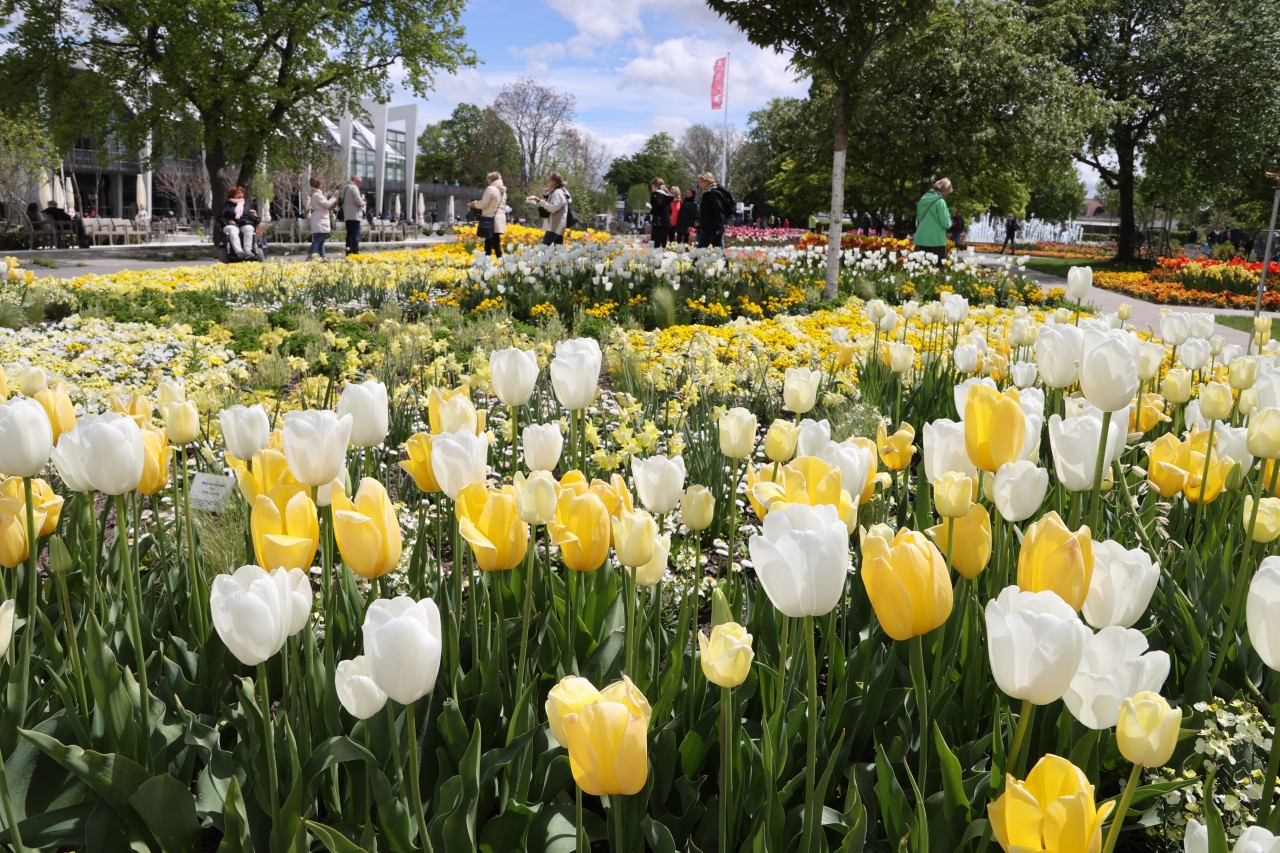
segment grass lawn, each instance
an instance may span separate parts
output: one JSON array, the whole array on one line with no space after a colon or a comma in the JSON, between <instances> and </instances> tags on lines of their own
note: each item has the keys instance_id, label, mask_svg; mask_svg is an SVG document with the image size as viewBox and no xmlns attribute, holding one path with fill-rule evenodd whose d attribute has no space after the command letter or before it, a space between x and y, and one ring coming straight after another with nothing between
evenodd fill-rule
<instances>
[{"instance_id":1,"label":"grass lawn","mask_svg":"<svg viewBox=\"0 0 1280 853\"><path fill-rule=\"evenodd\" d=\"M1221 315L1216 318L1217 324L1248 333L1252 335L1253 329L1253 320L1251 316ZM1280 339L1280 324L1274 323L1271 334L1272 340Z\"/></svg>"},{"instance_id":2,"label":"grass lawn","mask_svg":"<svg viewBox=\"0 0 1280 853\"><path fill-rule=\"evenodd\" d=\"M1027 263L1026 268L1065 279L1070 268L1076 266L1089 266L1095 271L1109 271L1116 272L1146 269L1149 265L1138 262L1119 262L1112 260L1092 260L1076 258L1066 258L1032 257Z\"/></svg>"}]
</instances>

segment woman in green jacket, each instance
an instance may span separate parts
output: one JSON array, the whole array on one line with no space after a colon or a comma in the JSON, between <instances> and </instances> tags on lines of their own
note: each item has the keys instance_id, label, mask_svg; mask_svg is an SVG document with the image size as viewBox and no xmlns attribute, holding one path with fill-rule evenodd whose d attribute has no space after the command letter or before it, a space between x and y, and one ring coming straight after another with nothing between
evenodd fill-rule
<instances>
[{"instance_id":1,"label":"woman in green jacket","mask_svg":"<svg viewBox=\"0 0 1280 853\"><path fill-rule=\"evenodd\" d=\"M952 184L949 179L943 178L936 182L933 187L922 196L917 205L917 226L914 237L915 250L934 254L940 264L947 258L947 233L951 225L951 216L945 200L952 190Z\"/></svg>"}]
</instances>

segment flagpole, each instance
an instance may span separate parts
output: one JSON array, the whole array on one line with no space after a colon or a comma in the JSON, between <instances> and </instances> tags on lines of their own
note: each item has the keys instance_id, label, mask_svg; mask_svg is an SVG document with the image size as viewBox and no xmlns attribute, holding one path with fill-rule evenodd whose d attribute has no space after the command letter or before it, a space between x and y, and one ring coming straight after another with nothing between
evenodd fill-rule
<instances>
[{"instance_id":1,"label":"flagpole","mask_svg":"<svg viewBox=\"0 0 1280 853\"><path fill-rule=\"evenodd\" d=\"M722 137L722 152L721 185L728 187L727 165L728 145L728 78L729 60L730 54L726 51L723 90L723 105L724 117Z\"/></svg>"}]
</instances>

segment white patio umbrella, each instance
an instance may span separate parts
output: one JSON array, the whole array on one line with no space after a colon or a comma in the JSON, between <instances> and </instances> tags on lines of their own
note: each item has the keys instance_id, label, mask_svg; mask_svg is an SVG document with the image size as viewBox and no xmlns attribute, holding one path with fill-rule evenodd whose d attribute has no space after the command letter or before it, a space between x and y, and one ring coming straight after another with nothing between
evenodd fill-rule
<instances>
[{"instance_id":1,"label":"white patio umbrella","mask_svg":"<svg viewBox=\"0 0 1280 853\"><path fill-rule=\"evenodd\" d=\"M425 219L426 208L425 210L425 202L423 194L419 192L417 200L417 206L416 210L417 214L417 219L419 223L423 222Z\"/></svg>"},{"instance_id":2,"label":"white patio umbrella","mask_svg":"<svg viewBox=\"0 0 1280 853\"><path fill-rule=\"evenodd\" d=\"M72 176L68 175L65 179L65 208L68 213L74 213L76 208L76 198L75 185Z\"/></svg>"},{"instance_id":3,"label":"white patio umbrella","mask_svg":"<svg viewBox=\"0 0 1280 853\"><path fill-rule=\"evenodd\" d=\"M136 178L136 188L135 188L137 212L140 214L146 213L148 208L146 185L143 175L139 174Z\"/></svg>"},{"instance_id":4,"label":"white patio umbrella","mask_svg":"<svg viewBox=\"0 0 1280 853\"><path fill-rule=\"evenodd\" d=\"M401 216L402 211L401 202L401 198L400 194L396 194L394 198L394 214L397 219Z\"/></svg>"},{"instance_id":5,"label":"white patio umbrella","mask_svg":"<svg viewBox=\"0 0 1280 853\"><path fill-rule=\"evenodd\" d=\"M455 218L455 197L451 195L448 198L445 211L445 219L446 223L452 223Z\"/></svg>"},{"instance_id":6,"label":"white patio umbrella","mask_svg":"<svg viewBox=\"0 0 1280 853\"><path fill-rule=\"evenodd\" d=\"M41 210L47 208L53 199L53 195L50 183L50 179L48 173L42 171L42 175L41 184L38 190L38 194L37 199Z\"/></svg>"},{"instance_id":7,"label":"white patio umbrella","mask_svg":"<svg viewBox=\"0 0 1280 853\"><path fill-rule=\"evenodd\" d=\"M63 183L59 178L55 177L52 182L53 195L52 196L52 202L59 208L65 210L65 197Z\"/></svg>"}]
</instances>

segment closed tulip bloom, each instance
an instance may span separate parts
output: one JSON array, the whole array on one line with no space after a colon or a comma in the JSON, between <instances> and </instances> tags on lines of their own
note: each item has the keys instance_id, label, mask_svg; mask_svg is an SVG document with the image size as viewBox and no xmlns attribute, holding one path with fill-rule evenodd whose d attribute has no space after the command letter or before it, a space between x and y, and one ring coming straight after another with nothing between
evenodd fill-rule
<instances>
[{"instance_id":1,"label":"closed tulip bloom","mask_svg":"<svg viewBox=\"0 0 1280 853\"><path fill-rule=\"evenodd\" d=\"M394 701L407 705L428 694L433 690L439 672L442 648L441 620L437 605L429 598L415 601L407 596L398 596L392 599L378 599L369 604L362 627L364 656L369 660L369 669L377 685Z\"/></svg>"},{"instance_id":2,"label":"closed tulip bloom","mask_svg":"<svg viewBox=\"0 0 1280 853\"><path fill-rule=\"evenodd\" d=\"M798 435L795 444L794 455L799 457L808 456L820 456L823 450L831 440L831 430L829 421L825 419L819 420L806 419L798 422L796 428Z\"/></svg>"},{"instance_id":3,"label":"closed tulip bloom","mask_svg":"<svg viewBox=\"0 0 1280 853\"><path fill-rule=\"evenodd\" d=\"M1105 802L1100 809L1095 804L1094 789L1083 772L1066 759L1050 754L1040 759L1022 783L1007 773L1004 793L987 807L993 834L1004 850L1010 853L1097 853L1101 850L1104 822L1115 806L1115 801Z\"/></svg>"},{"instance_id":4,"label":"closed tulip bloom","mask_svg":"<svg viewBox=\"0 0 1280 853\"><path fill-rule=\"evenodd\" d=\"M1026 389L1035 384L1038 376L1038 370L1037 365L1033 362L1017 362L1009 366L1010 377L1013 383L1018 389Z\"/></svg>"},{"instance_id":5,"label":"closed tulip bloom","mask_svg":"<svg viewBox=\"0 0 1280 853\"><path fill-rule=\"evenodd\" d=\"M893 471L901 470L910 464L915 451L914 443L915 429L909 424L903 421L895 433L888 435L883 421L878 424L877 433L877 443L880 456L886 467Z\"/></svg>"},{"instance_id":6,"label":"closed tulip bloom","mask_svg":"<svg viewBox=\"0 0 1280 853\"><path fill-rule=\"evenodd\" d=\"M1048 471L1029 461L1019 460L1002 465L994 476L991 499L1003 518L1010 522L1020 522L1034 515L1043 503L1049 484Z\"/></svg>"},{"instance_id":7,"label":"closed tulip bloom","mask_svg":"<svg viewBox=\"0 0 1280 853\"><path fill-rule=\"evenodd\" d=\"M1083 334L1076 326L1055 324L1042 326L1037 336L1035 344L1035 357L1041 380L1046 387L1057 389L1065 388L1075 382L1079 375L1079 364Z\"/></svg>"},{"instance_id":8,"label":"closed tulip bloom","mask_svg":"<svg viewBox=\"0 0 1280 853\"><path fill-rule=\"evenodd\" d=\"M445 433L434 436L431 447L431 458L434 475L442 490L451 499L456 500L462 489L473 483L483 483L488 475L487 455L489 446L485 436L464 431L457 433Z\"/></svg>"},{"instance_id":9,"label":"closed tulip bloom","mask_svg":"<svg viewBox=\"0 0 1280 853\"><path fill-rule=\"evenodd\" d=\"M1212 355L1209 342L1205 339L1192 337L1183 343L1178 352L1179 358L1184 367L1192 371L1202 370L1209 361Z\"/></svg>"},{"instance_id":10,"label":"closed tulip bloom","mask_svg":"<svg viewBox=\"0 0 1280 853\"><path fill-rule=\"evenodd\" d=\"M1083 337L1079 373L1081 390L1090 403L1105 412L1119 411L1127 407L1136 395L1139 385L1134 337L1127 332L1086 330Z\"/></svg>"},{"instance_id":11,"label":"closed tulip bloom","mask_svg":"<svg viewBox=\"0 0 1280 853\"><path fill-rule=\"evenodd\" d=\"M686 489L681 501L681 515L685 524L690 530L695 532L703 530L710 526L714 517L715 501L714 495L706 487L699 485L692 485Z\"/></svg>"},{"instance_id":12,"label":"closed tulip bloom","mask_svg":"<svg viewBox=\"0 0 1280 853\"><path fill-rule=\"evenodd\" d=\"M958 383L953 387L953 398L959 420L963 422L968 401L975 388L980 386L998 392L998 387L994 380L989 377L973 377Z\"/></svg>"},{"instance_id":13,"label":"closed tulip bloom","mask_svg":"<svg viewBox=\"0 0 1280 853\"><path fill-rule=\"evenodd\" d=\"M455 432L466 429L476 433L480 432L476 410L470 399L470 389L464 386L450 389L431 388L428 395L428 426L433 435Z\"/></svg>"},{"instance_id":14,"label":"closed tulip bloom","mask_svg":"<svg viewBox=\"0 0 1280 853\"><path fill-rule=\"evenodd\" d=\"M144 460L143 473L137 488L142 495L152 496L163 490L170 483L170 461L173 451L166 438L165 432L148 423L141 431L144 449Z\"/></svg>"},{"instance_id":15,"label":"closed tulip bloom","mask_svg":"<svg viewBox=\"0 0 1280 853\"><path fill-rule=\"evenodd\" d=\"M398 519L394 506L382 484L374 478L363 478L353 500L342 498L335 499L333 518L335 537L343 560L356 574L369 579L380 577L395 569L401 558L403 541ZM462 501L460 499L457 511L460 530L464 530Z\"/></svg>"},{"instance_id":16,"label":"closed tulip bloom","mask_svg":"<svg viewBox=\"0 0 1280 853\"><path fill-rule=\"evenodd\" d=\"M813 409L817 401L817 393L822 377L821 371L804 368L794 367L785 371L783 388L784 408L788 411L801 415Z\"/></svg>"},{"instance_id":17,"label":"closed tulip bloom","mask_svg":"<svg viewBox=\"0 0 1280 853\"><path fill-rule=\"evenodd\" d=\"M0 659L5 656L12 639L15 607L15 601L11 599L0 604Z\"/></svg>"},{"instance_id":18,"label":"closed tulip bloom","mask_svg":"<svg viewBox=\"0 0 1280 853\"><path fill-rule=\"evenodd\" d=\"M1192 334L1190 320L1190 316L1187 312L1177 311L1173 311L1162 315L1160 322L1160 337L1171 346L1181 346Z\"/></svg>"},{"instance_id":19,"label":"closed tulip bloom","mask_svg":"<svg viewBox=\"0 0 1280 853\"><path fill-rule=\"evenodd\" d=\"M1168 402L1174 404L1184 404L1190 399L1192 386L1191 372L1183 368L1172 368L1166 374L1161 387L1163 395Z\"/></svg>"},{"instance_id":20,"label":"closed tulip bloom","mask_svg":"<svg viewBox=\"0 0 1280 853\"><path fill-rule=\"evenodd\" d=\"M194 403L186 401L179 402L175 401L163 404L162 409L165 420L165 431L170 441L176 446L185 446L198 440L200 436L200 423L199 414Z\"/></svg>"},{"instance_id":21,"label":"closed tulip bloom","mask_svg":"<svg viewBox=\"0 0 1280 853\"><path fill-rule=\"evenodd\" d=\"M1198 399L1202 416L1207 420L1223 420L1230 416L1234 401L1230 386L1221 382L1210 382L1200 386Z\"/></svg>"},{"instance_id":22,"label":"closed tulip bloom","mask_svg":"<svg viewBox=\"0 0 1280 853\"><path fill-rule=\"evenodd\" d=\"M33 397L41 391L48 387L48 373L40 367L30 366L24 368L20 368L15 378L17 382L19 391L25 396ZM8 388L6 382L5 396L8 397Z\"/></svg>"},{"instance_id":23,"label":"closed tulip bloom","mask_svg":"<svg viewBox=\"0 0 1280 853\"><path fill-rule=\"evenodd\" d=\"M1272 669L1280 670L1280 557L1270 556L1263 559L1249 586L1246 608L1247 629L1252 646L1266 665Z\"/></svg>"},{"instance_id":24,"label":"closed tulip bloom","mask_svg":"<svg viewBox=\"0 0 1280 853\"><path fill-rule=\"evenodd\" d=\"M1280 458L1280 409L1269 407L1257 410L1249 419L1247 431L1247 450L1254 456L1265 459L1273 459Z\"/></svg>"},{"instance_id":25,"label":"closed tulip bloom","mask_svg":"<svg viewBox=\"0 0 1280 853\"><path fill-rule=\"evenodd\" d=\"M643 458L633 458L632 463L633 478L637 494L643 505L653 513L662 514L669 513L677 506L683 493L686 474L685 462L682 457L670 458L660 455Z\"/></svg>"},{"instance_id":26,"label":"closed tulip bloom","mask_svg":"<svg viewBox=\"0 0 1280 853\"><path fill-rule=\"evenodd\" d=\"M943 474L933 482L933 501L939 515L944 518L961 518L968 514L974 493L975 482L972 478L958 472L950 471Z\"/></svg>"},{"instance_id":27,"label":"closed tulip bloom","mask_svg":"<svg viewBox=\"0 0 1280 853\"><path fill-rule=\"evenodd\" d=\"M658 535L658 529L656 521L652 515L642 510L622 510L618 517L611 519L613 534L612 538L617 560L621 565L635 569L649 562L653 555L655 541Z\"/></svg>"},{"instance_id":28,"label":"closed tulip bloom","mask_svg":"<svg viewBox=\"0 0 1280 853\"><path fill-rule=\"evenodd\" d=\"M338 698L344 709L356 719L367 720L380 712L386 704L387 695L375 682L367 656L361 655L349 660L338 662L335 672L335 688Z\"/></svg>"},{"instance_id":29,"label":"closed tulip bloom","mask_svg":"<svg viewBox=\"0 0 1280 853\"><path fill-rule=\"evenodd\" d=\"M963 421L958 422L947 419L939 419L925 424L922 431L922 439L925 476L932 482L947 472L953 471L968 475L975 475L977 470L969 456L965 438L965 426Z\"/></svg>"},{"instance_id":30,"label":"closed tulip bloom","mask_svg":"<svg viewBox=\"0 0 1280 853\"><path fill-rule=\"evenodd\" d=\"M877 469L876 454L867 444L847 439L845 442L829 442L817 457L841 472L841 488L857 502L867 487L869 478Z\"/></svg>"},{"instance_id":31,"label":"closed tulip bloom","mask_svg":"<svg viewBox=\"0 0 1280 853\"><path fill-rule=\"evenodd\" d=\"M1121 701L1141 691L1158 691L1167 677L1170 667L1170 656L1162 651L1149 651L1146 637L1138 630L1113 626L1102 629L1087 641L1079 668L1063 698L1068 709L1075 718L1088 728L1102 730L1115 726L1119 718Z\"/></svg>"},{"instance_id":32,"label":"closed tulip bloom","mask_svg":"<svg viewBox=\"0 0 1280 853\"><path fill-rule=\"evenodd\" d=\"M568 743L564 721L566 717L579 713L586 705L605 700L602 694L588 679L579 676L569 675L564 677L549 691L544 707L553 739L561 746L567 748Z\"/></svg>"},{"instance_id":33,"label":"closed tulip bloom","mask_svg":"<svg viewBox=\"0 0 1280 853\"><path fill-rule=\"evenodd\" d=\"M307 570L312 565L319 543L319 530L316 507L307 493L297 486L281 485L268 494L258 496L253 505L250 518L250 529L258 562L265 567Z\"/></svg>"},{"instance_id":34,"label":"closed tulip bloom","mask_svg":"<svg viewBox=\"0 0 1280 853\"><path fill-rule=\"evenodd\" d=\"M51 535L57 528L64 502L63 498L55 493L44 479L36 478L31 480L33 501L37 512L36 521L43 515L44 523L36 525L39 537ZM21 477L9 477L0 483L0 494L18 500L25 506L25 488Z\"/></svg>"},{"instance_id":35,"label":"closed tulip bloom","mask_svg":"<svg viewBox=\"0 0 1280 853\"><path fill-rule=\"evenodd\" d=\"M739 687L747 679L754 656L751 644L753 638L742 625L732 621L713 626L709 639L699 631L697 635L703 675L712 683L725 688Z\"/></svg>"},{"instance_id":36,"label":"closed tulip bloom","mask_svg":"<svg viewBox=\"0 0 1280 853\"><path fill-rule=\"evenodd\" d=\"M237 405L221 411L219 420L225 444L229 453L241 460L249 460L266 447L270 436L270 421L261 403L248 407Z\"/></svg>"},{"instance_id":37,"label":"closed tulip bloom","mask_svg":"<svg viewBox=\"0 0 1280 853\"><path fill-rule=\"evenodd\" d=\"M432 461L432 452L433 436L426 433L415 433L404 445L409 458L396 463L400 468L410 474L419 490L426 494L432 494L441 492L439 484L435 477Z\"/></svg>"},{"instance_id":38,"label":"closed tulip bloom","mask_svg":"<svg viewBox=\"0 0 1280 853\"><path fill-rule=\"evenodd\" d=\"M1189 478L1189 472L1179 466L1179 458L1183 444L1172 434L1166 434L1153 441L1148 449L1148 466L1147 470L1148 482L1161 497L1169 498L1181 492Z\"/></svg>"},{"instance_id":39,"label":"closed tulip bloom","mask_svg":"<svg viewBox=\"0 0 1280 853\"><path fill-rule=\"evenodd\" d=\"M1138 373L1140 381L1148 382L1154 379L1158 374L1166 354L1166 350L1163 344L1149 341L1141 341L1138 348Z\"/></svg>"},{"instance_id":40,"label":"closed tulip bloom","mask_svg":"<svg viewBox=\"0 0 1280 853\"><path fill-rule=\"evenodd\" d=\"M473 483L464 488L458 496L456 511L460 535L471 545L478 567L485 571L504 571L512 569L523 561L527 552L529 537L529 525L519 516L513 488L509 486L490 491L481 483Z\"/></svg>"},{"instance_id":41,"label":"closed tulip bloom","mask_svg":"<svg viewBox=\"0 0 1280 853\"><path fill-rule=\"evenodd\" d=\"M1006 463L1017 460L1020 456L1026 435L1026 418L1018 402L1016 391L1001 394L983 386L976 386L970 393L965 409L964 425L966 446L970 460L977 469L993 473Z\"/></svg>"},{"instance_id":42,"label":"closed tulip bloom","mask_svg":"<svg viewBox=\"0 0 1280 853\"><path fill-rule=\"evenodd\" d=\"M489 363L492 384L499 399L508 406L520 406L527 402L533 394L540 371L536 353L530 350L523 350L516 348L508 348L490 353Z\"/></svg>"},{"instance_id":43,"label":"closed tulip bloom","mask_svg":"<svg viewBox=\"0 0 1280 853\"><path fill-rule=\"evenodd\" d=\"M1045 705L1057 700L1066 692L1078 668L1090 633L1073 608L1052 591L1028 592L1010 585L987 604L985 608L989 659L997 686L1011 698L1031 701L1035 705Z\"/></svg>"},{"instance_id":44,"label":"closed tulip bloom","mask_svg":"<svg viewBox=\"0 0 1280 853\"><path fill-rule=\"evenodd\" d=\"M725 456L735 459L745 459L750 457L753 451L757 426L757 418L745 408L735 407L721 414L718 420L720 448Z\"/></svg>"},{"instance_id":45,"label":"closed tulip bloom","mask_svg":"<svg viewBox=\"0 0 1280 853\"><path fill-rule=\"evenodd\" d=\"M63 433L72 429L76 422L76 414L68 392L65 385L59 382L59 385L39 391L33 398L42 406L50 423L53 439L55 445Z\"/></svg>"},{"instance_id":46,"label":"closed tulip bloom","mask_svg":"<svg viewBox=\"0 0 1280 853\"><path fill-rule=\"evenodd\" d=\"M953 600L948 570L939 550L925 534L903 528L898 531L891 542L874 535L863 539L861 575L869 598L881 625L889 636L896 640L904 640L927 633L945 622L952 610Z\"/></svg>"},{"instance_id":47,"label":"closed tulip bloom","mask_svg":"<svg viewBox=\"0 0 1280 853\"><path fill-rule=\"evenodd\" d=\"M1067 283L1067 290L1072 299L1080 301L1092 290L1093 282L1093 273L1091 268L1087 266L1073 266L1068 270Z\"/></svg>"},{"instance_id":48,"label":"closed tulip bloom","mask_svg":"<svg viewBox=\"0 0 1280 853\"><path fill-rule=\"evenodd\" d=\"M241 566L232 574L221 574L215 577L210 592L210 608L213 625L226 647L245 666L255 666L266 661L280 651L288 637L289 615L287 608L287 579L283 573L271 575L259 566Z\"/></svg>"},{"instance_id":49,"label":"closed tulip bloom","mask_svg":"<svg viewBox=\"0 0 1280 853\"><path fill-rule=\"evenodd\" d=\"M951 565L959 574L971 580L977 577L986 567L992 555L992 531L989 513L981 504L973 503L963 517L955 518L951 526L955 538L949 548ZM937 544L940 551L947 554L949 541L948 526L945 522L931 528L927 531Z\"/></svg>"},{"instance_id":50,"label":"closed tulip bloom","mask_svg":"<svg viewBox=\"0 0 1280 853\"><path fill-rule=\"evenodd\" d=\"M1253 387L1257 376L1257 360L1252 357L1236 357L1229 362L1228 383L1234 390L1241 391Z\"/></svg>"},{"instance_id":51,"label":"closed tulip bloom","mask_svg":"<svg viewBox=\"0 0 1280 853\"><path fill-rule=\"evenodd\" d=\"M772 461L778 463L785 463L790 461L796 452L799 430L795 424L779 419L773 422L767 431L765 439L765 448L766 456Z\"/></svg>"},{"instance_id":52,"label":"closed tulip bloom","mask_svg":"<svg viewBox=\"0 0 1280 853\"><path fill-rule=\"evenodd\" d=\"M285 616L287 636L294 636L309 624L314 598L308 571L297 569L276 568L268 574L280 576L283 599L282 605Z\"/></svg>"},{"instance_id":53,"label":"closed tulip bloom","mask_svg":"<svg viewBox=\"0 0 1280 853\"><path fill-rule=\"evenodd\" d=\"M764 520L762 533L753 535L749 542L749 551L761 584L775 607L785 615L795 617L824 615L834 608L842 595L851 566L847 527L841 520L834 505L809 506L788 503L783 509L768 514Z\"/></svg>"},{"instance_id":54,"label":"closed tulip bloom","mask_svg":"<svg viewBox=\"0 0 1280 853\"><path fill-rule=\"evenodd\" d=\"M578 494L563 489L558 499L556 516L548 526L552 542L560 548L561 557L567 568L576 571L594 571L602 565L607 557L612 535L610 515L605 505L597 495L589 491Z\"/></svg>"},{"instance_id":55,"label":"closed tulip bloom","mask_svg":"<svg viewBox=\"0 0 1280 853\"><path fill-rule=\"evenodd\" d=\"M1251 469L1255 460L1247 448L1247 427L1233 427L1226 423L1218 424L1214 437L1218 455L1224 459L1240 463L1242 469L1247 470Z\"/></svg>"},{"instance_id":56,"label":"closed tulip bloom","mask_svg":"<svg viewBox=\"0 0 1280 853\"><path fill-rule=\"evenodd\" d=\"M1057 513L1051 511L1027 528L1021 545L1017 573L1018 585L1021 589L1032 592L1052 590L1077 611L1081 609L1088 591L1094 563L1091 535L1087 525L1074 533L1068 529Z\"/></svg>"},{"instance_id":57,"label":"closed tulip bloom","mask_svg":"<svg viewBox=\"0 0 1280 853\"><path fill-rule=\"evenodd\" d=\"M553 471L559 462L563 447L563 436L558 423L530 424L522 429L522 448L525 465L532 471Z\"/></svg>"},{"instance_id":58,"label":"closed tulip bloom","mask_svg":"<svg viewBox=\"0 0 1280 853\"><path fill-rule=\"evenodd\" d=\"M910 343L885 342L881 344L881 358L892 373L900 374L910 371L915 364L916 350Z\"/></svg>"},{"instance_id":59,"label":"closed tulip bloom","mask_svg":"<svg viewBox=\"0 0 1280 853\"><path fill-rule=\"evenodd\" d=\"M594 400L597 391L602 359L602 355L598 343L591 339L575 339L557 343L556 355L549 368L554 392L561 405L572 412L587 409Z\"/></svg>"},{"instance_id":60,"label":"closed tulip bloom","mask_svg":"<svg viewBox=\"0 0 1280 853\"><path fill-rule=\"evenodd\" d=\"M1280 536L1280 499L1272 497L1264 497L1259 501L1256 520L1252 528L1248 528L1254 512L1254 501L1252 495L1246 495L1243 507L1243 519L1247 532L1251 533L1253 541L1261 543L1270 543Z\"/></svg>"},{"instance_id":61,"label":"closed tulip bloom","mask_svg":"<svg viewBox=\"0 0 1280 853\"><path fill-rule=\"evenodd\" d=\"M1056 414L1050 417L1049 430L1051 450L1058 479L1067 490L1077 492L1093 490L1097 458L1103 423L1099 417L1084 415L1063 419ZM1104 464L1104 471L1123 454L1125 443L1125 432L1122 425L1113 423L1108 429L1106 458Z\"/></svg>"},{"instance_id":62,"label":"closed tulip bloom","mask_svg":"<svg viewBox=\"0 0 1280 853\"><path fill-rule=\"evenodd\" d=\"M518 471L513 477L513 492L519 517L529 525L546 525L555 517L557 502L557 483L548 471L535 471L528 478Z\"/></svg>"},{"instance_id":63,"label":"closed tulip bloom","mask_svg":"<svg viewBox=\"0 0 1280 853\"><path fill-rule=\"evenodd\" d=\"M1141 548L1127 549L1115 540L1093 542L1094 566L1084 604L1081 611L1086 622L1099 629L1111 626L1132 627L1146 611L1159 579L1160 573L1159 565Z\"/></svg>"},{"instance_id":64,"label":"closed tulip bloom","mask_svg":"<svg viewBox=\"0 0 1280 853\"><path fill-rule=\"evenodd\" d=\"M1182 715L1179 709L1172 708L1158 692L1144 691L1125 699L1122 703L1116 730L1117 743L1122 755L1133 764L1149 767L1161 767L1168 763L1177 745Z\"/></svg>"},{"instance_id":65,"label":"closed tulip bloom","mask_svg":"<svg viewBox=\"0 0 1280 853\"><path fill-rule=\"evenodd\" d=\"M949 324L961 323L969 314L969 304L966 298L950 293L944 292L940 298L942 309L942 320Z\"/></svg>"},{"instance_id":66,"label":"closed tulip bloom","mask_svg":"<svg viewBox=\"0 0 1280 853\"><path fill-rule=\"evenodd\" d=\"M594 796L635 794L643 789L648 777L647 738L647 722L632 712L622 703L604 701L588 704L579 713L566 716L564 724L571 769L575 780L583 792Z\"/></svg>"},{"instance_id":67,"label":"closed tulip bloom","mask_svg":"<svg viewBox=\"0 0 1280 853\"><path fill-rule=\"evenodd\" d=\"M30 543L26 522L26 506L23 500L6 496L0 498L0 566L13 569L24 563L30 555ZM44 522L44 513L35 508L33 522L38 533Z\"/></svg>"},{"instance_id":68,"label":"closed tulip bloom","mask_svg":"<svg viewBox=\"0 0 1280 853\"><path fill-rule=\"evenodd\" d=\"M337 408L337 417L351 416L351 425L349 437L352 445L359 447L372 447L384 443L389 430L389 403L387 389L383 383L371 379L359 384L349 383L344 387Z\"/></svg>"},{"instance_id":69,"label":"closed tulip bloom","mask_svg":"<svg viewBox=\"0 0 1280 853\"><path fill-rule=\"evenodd\" d=\"M307 487L318 487L328 485L338 478L344 466L353 426L353 417L349 414L340 417L331 411L310 410L286 413L283 426L284 452L290 471L300 484Z\"/></svg>"},{"instance_id":70,"label":"closed tulip bloom","mask_svg":"<svg viewBox=\"0 0 1280 853\"><path fill-rule=\"evenodd\" d=\"M976 347L970 344L961 344L956 347L953 353L953 363L957 372L961 374L971 374L978 370L982 360L982 354Z\"/></svg>"},{"instance_id":71,"label":"closed tulip bloom","mask_svg":"<svg viewBox=\"0 0 1280 853\"><path fill-rule=\"evenodd\" d=\"M856 350L854 344L847 341L841 342L834 342L832 348L834 355L834 364L837 369L841 369L847 367L852 363Z\"/></svg>"},{"instance_id":72,"label":"closed tulip bloom","mask_svg":"<svg viewBox=\"0 0 1280 853\"><path fill-rule=\"evenodd\" d=\"M670 534L663 534L654 538L652 554L649 560L635 568L635 579L637 584L642 587L652 587L659 583L665 576L668 568L670 553Z\"/></svg>"},{"instance_id":73,"label":"closed tulip bloom","mask_svg":"<svg viewBox=\"0 0 1280 853\"><path fill-rule=\"evenodd\" d=\"M125 494L135 489L142 477L145 452L140 428L133 419L116 413L88 415L78 421L73 428L60 437L52 454L52 460L64 482L74 491L97 491L113 496Z\"/></svg>"},{"instance_id":74,"label":"closed tulip bloom","mask_svg":"<svg viewBox=\"0 0 1280 853\"><path fill-rule=\"evenodd\" d=\"M16 398L0 404L0 472L8 475L29 478L37 476L47 465L53 449L53 434L49 419L41 405L35 400L28 398Z\"/></svg>"}]
</instances>

